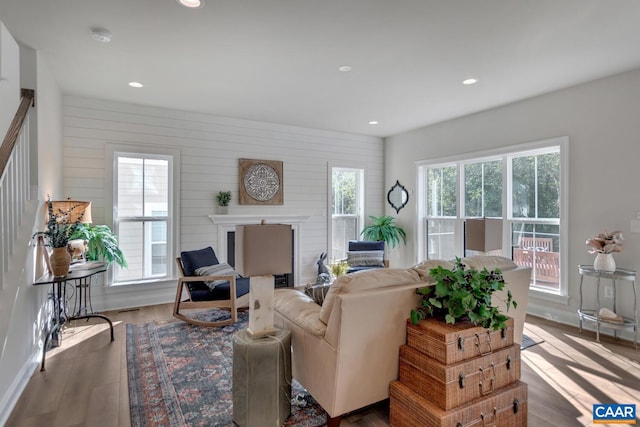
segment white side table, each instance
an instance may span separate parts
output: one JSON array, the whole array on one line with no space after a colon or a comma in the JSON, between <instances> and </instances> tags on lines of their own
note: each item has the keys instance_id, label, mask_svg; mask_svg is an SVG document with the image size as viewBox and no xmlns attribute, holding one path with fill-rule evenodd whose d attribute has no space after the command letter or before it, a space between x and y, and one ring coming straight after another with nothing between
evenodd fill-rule
<instances>
[{"instance_id":1,"label":"white side table","mask_svg":"<svg viewBox=\"0 0 640 427\"><path fill-rule=\"evenodd\" d=\"M617 330L630 329L634 329L634 345L637 350L637 330L638 326L636 280L637 272L632 270L619 268L613 272L599 271L594 269L592 265L579 265L580 283L580 307L578 311L580 322L580 332L582 328L583 321L590 321L596 323L596 338L599 343L600 330L601 326L614 330L614 336L617 337ZM607 279L612 281L613 287L613 312L617 311L616 288L620 280L631 284L634 298L633 305L633 318L623 317L622 322L618 322L604 319L599 316L600 309L602 308L600 301L600 287L601 279ZM583 308L583 282L585 276L596 278L596 303L597 307L595 309Z\"/></svg>"}]
</instances>

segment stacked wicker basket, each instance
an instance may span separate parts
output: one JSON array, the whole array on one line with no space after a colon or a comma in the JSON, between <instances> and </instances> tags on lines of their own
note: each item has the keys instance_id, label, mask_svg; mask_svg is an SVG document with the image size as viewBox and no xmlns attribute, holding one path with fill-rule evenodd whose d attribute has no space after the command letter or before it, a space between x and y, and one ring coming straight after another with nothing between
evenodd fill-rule
<instances>
[{"instance_id":1,"label":"stacked wicker basket","mask_svg":"<svg viewBox=\"0 0 640 427\"><path fill-rule=\"evenodd\" d=\"M474 326L470 323L458 322L452 325L436 319L426 319L415 325L407 322L407 344L400 347L400 367L399 380L390 383L390 422L392 426L466 427L492 425L510 427L527 425L527 385L520 381L520 346L513 343L513 319L509 319L505 329L494 331Z\"/></svg>"}]
</instances>

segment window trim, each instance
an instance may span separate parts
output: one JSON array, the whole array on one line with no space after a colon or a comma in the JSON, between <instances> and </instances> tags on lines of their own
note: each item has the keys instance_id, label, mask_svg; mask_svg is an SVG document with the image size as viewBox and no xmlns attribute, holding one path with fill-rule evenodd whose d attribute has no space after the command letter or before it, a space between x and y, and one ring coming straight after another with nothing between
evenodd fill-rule
<instances>
[{"instance_id":1,"label":"window trim","mask_svg":"<svg viewBox=\"0 0 640 427\"><path fill-rule=\"evenodd\" d=\"M560 196L560 216L559 220L560 234L560 240L563 246L560 252L560 284L558 292L546 292L538 288L530 289L531 295L542 295L547 299L551 299L566 303L569 288L568 279L568 256L567 243L569 238L568 233L569 204L568 200L569 176L569 136L561 136L548 139L523 143L492 149L466 153L427 160L419 160L414 162L416 169L416 188L418 192L418 200L416 204L417 232L414 238L414 242L416 249L416 262L426 259L426 210L424 200L426 167L430 168L478 162L498 157L511 157L516 154L520 156L540 154L552 147L560 147ZM510 166L503 169L503 180L506 184L503 193L503 252L510 244L509 237L512 220L509 216L505 216L508 205L507 200L511 190L511 183L508 177ZM460 194L461 178L458 170L457 178L458 194ZM461 204L458 200L457 207L458 218L461 218ZM503 254L510 258L512 254Z\"/></svg>"},{"instance_id":2,"label":"window trim","mask_svg":"<svg viewBox=\"0 0 640 427\"><path fill-rule=\"evenodd\" d=\"M178 233L181 225L180 216L180 167L181 163L180 150L143 146L107 143L105 147L105 222L114 230L115 205L114 200L115 185L117 185L115 172L116 166L115 158L116 154L121 155L131 154L133 156L166 156L171 158L169 175L170 175L169 183L170 205L172 213L168 214L167 247L167 274L163 277L113 283L113 270L109 270L108 286L119 287L117 286L136 285L146 283L163 282L176 279L176 269L175 262L171 262L176 256L179 239ZM106 208L112 205L112 209Z\"/></svg>"}]
</instances>

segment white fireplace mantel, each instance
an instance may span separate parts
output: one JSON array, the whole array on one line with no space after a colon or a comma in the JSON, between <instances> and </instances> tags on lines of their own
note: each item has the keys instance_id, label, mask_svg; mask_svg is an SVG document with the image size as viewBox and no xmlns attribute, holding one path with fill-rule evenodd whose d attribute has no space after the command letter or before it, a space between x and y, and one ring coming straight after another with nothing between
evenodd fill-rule
<instances>
[{"instance_id":1,"label":"white fireplace mantel","mask_svg":"<svg viewBox=\"0 0 640 427\"><path fill-rule=\"evenodd\" d=\"M212 214L208 216L214 224L217 224L217 236L218 244L215 252L220 262L227 262L228 258L227 253L227 240L228 232L235 231L236 225L256 224L260 224L262 220L269 224L290 224L294 232L294 246L293 250L294 254L294 284L298 285L300 280L299 249L300 225L310 219L310 215L288 215L284 214L278 215L259 215L255 214L243 215L228 214L220 215Z\"/></svg>"},{"instance_id":2,"label":"white fireplace mantel","mask_svg":"<svg viewBox=\"0 0 640 427\"><path fill-rule=\"evenodd\" d=\"M296 224L308 221L311 217L308 215L289 215L285 214L279 215L269 215L245 214L241 215L233 214L227 214L219 215L213 214L208 217L216 224L231 224L235 225L252 224L259 224L263 219L268 223L273 224L277 223L282 224Z\"/></svg>"}]
</instances>

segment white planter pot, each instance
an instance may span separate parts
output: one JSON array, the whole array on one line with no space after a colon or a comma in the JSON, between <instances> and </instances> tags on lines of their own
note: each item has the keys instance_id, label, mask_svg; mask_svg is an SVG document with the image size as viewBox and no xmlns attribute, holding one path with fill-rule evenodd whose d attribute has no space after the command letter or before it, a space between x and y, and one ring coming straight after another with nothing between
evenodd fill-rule
<instances>
[{"instance_id":1,"label":"white planter pot","mask_svg":"<svg viewBox=\"0 0 640 427\"><path fill-rule=\"evenodd\" d=\"M599 253L596 257L593 264L594 269L598 271L615 272L616 268L616 264L612 254Z\"/></svg>"}]
</instances>

